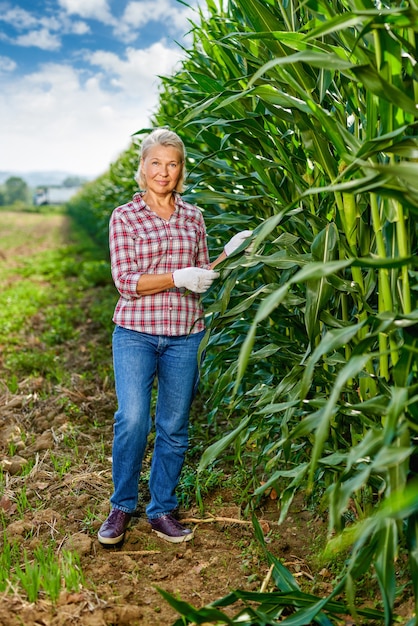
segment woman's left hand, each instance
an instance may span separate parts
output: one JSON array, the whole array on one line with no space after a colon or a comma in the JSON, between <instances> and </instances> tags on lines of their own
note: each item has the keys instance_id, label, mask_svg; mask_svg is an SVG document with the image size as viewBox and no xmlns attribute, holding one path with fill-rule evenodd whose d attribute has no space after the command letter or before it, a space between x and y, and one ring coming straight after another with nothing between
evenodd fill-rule
<instances>
[{"instance_id":1,"label":"woman's left hand","mask_svg":"<svg viewBox=\"0 0 418 626\"><path fill-rule=\"evenodd\" d=\"M230 256L237 249L243 244L243 242L251 236L253 231L249 230L244 230L233 236L230 240L224 247L224 251L227 256Z\"/></svg>"}]
</instances>

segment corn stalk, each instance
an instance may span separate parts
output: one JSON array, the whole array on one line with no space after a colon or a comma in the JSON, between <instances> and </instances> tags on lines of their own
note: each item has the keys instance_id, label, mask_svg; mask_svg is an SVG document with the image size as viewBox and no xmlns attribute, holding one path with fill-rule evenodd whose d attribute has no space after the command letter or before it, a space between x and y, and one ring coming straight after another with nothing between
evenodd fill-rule
<instances>
[{"instance_id":1,"label":"corn stalk","mask_svg":"<svg viewBox=\"0 0 418 626\"><path fill-rule=\"evenodd\" d=\"M286 516L296 491L302 490L329 511L329 534L337 532L334 548L351 546L351 556L341 577L351 605L355 604L355 583L362 573L373 567L380 585L386 625L393 623L395 564L402 541L406 541L416 599L418 595L418 502L413 490L417 451L417 284L418 142L416 127L418 94L417 55L418 10L414 1L378 5L366 0L288 0L233 0L222 2L207 0L204 13L198 10L192 27L193 41L177 74L165 78L153 124L174 127L186 142L190 185L185 197L203 207L212 251L219 250L232 233L248 227L254 231L254 246L251 255L236 254L222 265L220 287L205 298L210 327L206 340L207 356L201 383L211 390L209 421L216 428L218 414L227 414L231 431L219 435L203 456L199 469L207 467L227 449L234 448L235 460L252 469L251 480L265 483L255 493L254 503L272 485L280 495L281 519ZM357 519L347 525L348 511L354 502ZM302 615L291 623L307 623Z\"/></svg>"},{"instance_id":2,"label":"corn stalk","mask_svg":"<svg viewBox=\"0 0 418 626\"><path fill-rule=\"evenodd\" d=\"M220 245L232 228L254 228L256 253L230 259L223 271L224 284L210 309L212 316L211 339L213 370L224 372L214 384L212 400L216 408L229 404L230 414L251 413L250 429L240 427L207 450L200 467L206 466L237 438L236 456L249 439L259 447L256 468L263 468L265 485L257 491L284 484L290 471L293 480L282 491L282 518L300 486L317 495L319 480L330 508L330 531L344 529L344 514L354 498L360 520L372 520L375 504L403 491L408 481L410 460L416 449L411 432L416 395L417 371L409 335L416 323L415 272L416 232L414 218L418 208L416 39L418 10L412 3L376 7L373 3L347 0L331 3L319 0L283 4L264 0L239 0L218 9L208 2L210 17L195 27L195 42L180 73L167 80L156 122L169 123L175 118L193 157L191 198L205 208L214 245ZM388 520L383 530L376 530L375 552L371 555L381 585L387 624L393 617L393 566L401 530ZM297 449L301 464L291 462ZM387 540L396 547L386 551ZM365 467L360 458L371 458ZM231 338L226 348L225 334Z\"/></svg>"}]
</instances>

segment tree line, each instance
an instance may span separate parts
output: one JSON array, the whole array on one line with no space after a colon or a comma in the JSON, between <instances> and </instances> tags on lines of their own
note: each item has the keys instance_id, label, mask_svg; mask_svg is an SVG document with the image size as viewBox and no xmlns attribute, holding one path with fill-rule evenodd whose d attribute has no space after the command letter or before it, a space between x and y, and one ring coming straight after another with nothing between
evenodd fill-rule
<instances>
[{"instance_id":1,"label":"tree line","mask_svg":"<svg viewBox=\"0 0 418 626\"><path fill-rule=\"evenodd\" d=\"M30 202L31 196L29 187L25 180L16 176L10 176L0 187L0 206L6 206L19 204L25 204Z\"/></svg>"},{"instance_id":2,"label":"tree line","mask_svg":"<svg viewBox=\"0 0 418 626\"><path fill-rule=\"evenodd\" d=\"M20 207L28 204L32 204L32 200L35 189L30 186L22 177L16 176L9 176L0 187L0 206L15 206ZM75 187L80 186L85 183L85 179L78 176L67 176L61 183L61 187ZM45 185L40 186L45 188Z\"/></svg>"}]
</instances>

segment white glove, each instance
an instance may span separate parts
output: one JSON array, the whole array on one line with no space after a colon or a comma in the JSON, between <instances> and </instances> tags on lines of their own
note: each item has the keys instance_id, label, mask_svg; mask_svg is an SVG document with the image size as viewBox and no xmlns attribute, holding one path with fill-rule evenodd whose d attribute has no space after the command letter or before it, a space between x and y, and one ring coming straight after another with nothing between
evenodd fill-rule
<instances>
[{"instance_id":1,"label":"white glove","mask_svg":"<svg viewBox=\"0 0 418 626\"><path fill-rule=\"evenodd\" d=\"M219 272L196 267L189 267L177 270L173 272L173 279L175 286L179 288L183 287L196 293L204 293L211 285L214 280L219 277Z\"/></svg>"},{"instance_id":2,"label":"white glove","mask_svg":"<svg viewBox=\"0 0 418 626\"><path fill-rule=\"evenodd\" d=\"M244 230L233 236L230 240L224 247L224 251L227 256L230 256L247 238L251 236L253 231L249 230Z\"/></svg>"}]
</instances>

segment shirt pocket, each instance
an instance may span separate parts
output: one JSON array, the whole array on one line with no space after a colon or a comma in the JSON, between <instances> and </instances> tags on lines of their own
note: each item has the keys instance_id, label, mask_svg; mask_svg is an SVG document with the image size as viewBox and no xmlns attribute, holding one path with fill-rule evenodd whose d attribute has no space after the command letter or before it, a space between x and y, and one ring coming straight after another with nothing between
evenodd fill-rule
<instances>
[{"instance_id":1,"label":"shirt pocket","mask_svg":"<svg viewBox=\"0 0 418 626\"><path fill-rule=\"evenodd\" d=\"M200 237L198 229L190 225L183 225L176 230L176 241L174 247L183 252L187 257L194 258L197 253L199 246L199 239Z\"/></svg>"},{"instance_id":2,"label":"shirt pocket","mask_svg":"<svg viewBox=\"0 0 418 626\"><path fill-rule=\"evenodd\" d=\"M151 262L155 263L156 259L166 252L167 244L161 237L157 231L149 231L151 232L138 234L135 241L135 249L137 261L139 266L149 266Z\"/></svg>"}]
</instances>

